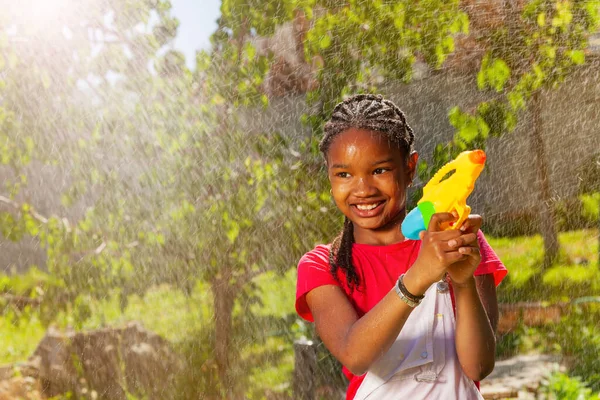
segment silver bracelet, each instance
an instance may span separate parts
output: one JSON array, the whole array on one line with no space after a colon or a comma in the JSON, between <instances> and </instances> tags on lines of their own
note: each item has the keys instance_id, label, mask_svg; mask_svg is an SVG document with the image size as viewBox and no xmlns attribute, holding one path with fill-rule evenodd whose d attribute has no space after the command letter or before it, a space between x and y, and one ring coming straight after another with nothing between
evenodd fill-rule
<instances>
[{"instance_id":1,"label":"silver bracelet","mask_svg":"<svg viewBox=\"0 0 600 400\"><path fill-rule=\"evenodd\" d=\"M398 284L398 282L395 283L394 289L399 298L412 308L414 308L420 304L421 300L417 301L412 300L405 295L401 290Z\"/></svg>"}]
</instances>

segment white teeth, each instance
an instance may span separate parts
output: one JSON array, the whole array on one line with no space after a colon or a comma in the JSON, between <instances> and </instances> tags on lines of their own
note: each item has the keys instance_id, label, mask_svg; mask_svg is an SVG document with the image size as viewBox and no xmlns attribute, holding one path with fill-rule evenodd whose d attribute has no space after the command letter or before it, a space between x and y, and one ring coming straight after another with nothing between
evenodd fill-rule
<instances>
[{"instance_id":1,"label":"white teeth","mask_svg":"<svg viewBox=\"0 0 600 400\"><path fill-rule=\"evenodd\" d=\"M371 210L377 207L379 203L374 203L376 204L357 204L356 206L359 210L366 211Z\"/></svg>"}]
</instances>

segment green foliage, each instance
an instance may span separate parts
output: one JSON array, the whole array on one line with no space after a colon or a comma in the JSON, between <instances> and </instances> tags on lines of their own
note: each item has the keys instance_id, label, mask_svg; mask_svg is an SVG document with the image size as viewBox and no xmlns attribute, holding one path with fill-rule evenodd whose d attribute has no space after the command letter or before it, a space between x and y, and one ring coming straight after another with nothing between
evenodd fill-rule
<instances>
[{"instance_id":1,"label":"green foliage","mask_svg":"<svg viewBox=\"0 0 600 400\"><path fill-rule=\"evenodd\" d=\"M575 1L535 0L527 3L522 10L513 9L508 12L503 24L495 30L488 31L478 39L482 42L490 44L487 52L482 61L480 70L477 77L478 85L481 90L490 89L503 94L502 101L506 123L498 133L513 131L519 111L524 109L527 101L534 92L542 88L554 88L563 81L575 67L584 64L584 50L588 44L586 39L600 27L600 14L597 0L585 1ZM487 109L481 107L485 102L477 108L474 118L483 117ZM460 133L464 124L453 125Z\"/></svg>"},{"instance_id":2,"label":"green foliage","mask_svg":"<svg viewBox=\"0 0 600 400\"><path fill-rule=\"evenodd\" d=\"M524 344L527 338L525 330L522 325L518 325L515 329L507 333L498 335L496 345L496 359L499 360L506 359L517 355L524 350L525 345Z\"/></svg>"},{"instance_id":3,"label":"green foliage","mask_svg":"<svg viewBox=\"0 0 600 400\"><path fill-rule=\"evenodd\" d=\"M10 274L0 274L0 293L7 293L20 296L26 296L30 298L37 298L43 294L43 287L47 287L57 283L55 279L50 275L40 270L35 266L31 266L25 273L17 274L14 272Z\"/></svg>"},{"instance_id":4,"label":"green foliage","mask_svg":"<svg viewBox=\"0 0 600 400\"><path fill-rule=\"evenodd\" d=\"M316 136L320 137L323 120L342 97L353 92L374 92L380 84L380 77L408 82L412 76L412 66L418 58L435 68L440 67L448 55L454 51L454 34L468 32L469 21L467 15L459 9L459 1L431 1L415 2L410 1L390 2L377 1L371 2L349 1L346 6L332 7L322 3L326 11L319 16L314 15L313 25L308 33L304 47L306 58L320 66L318 73L319 87L307 95L309 102L319 104L319 112L309 119Z\"/></svg>"},{"instance_id":5,"label":"green foliage","mask_svg":"<svg viewBox=\"0 0 600 400\"><path fill-rule=\"evenodd\" d=\"M589 195L581 195L580 198L583 207L583 211L582 213L585 218L589 220L596 220L600 219L600 193L596 193Z\"/></svg>"},{"instance_id":6,"label":"green foliage","mask_svg":"<svg viewBox=\"0 0 600 400\"><path fill-rule=\"evenodd\" d=\"M583 303L579 305L574 306L570 314L564 317L557 329L553 345L563 354L573 360L570 370L571 374L582 378L585 382L589 382L589 387L595 392L600 391L600 359L597 357L600 352L600 335L598 335L598 321L600 317L600 308L598 303Z\"/></svg>"},{"instance_id":7,"label":"green foliage","mask_svg":"<svg viewBox=\"0 0 600 400\"><path fill-rule=\"evenodd\" d=\"M497 238L489 237L489 241L509 270L509 274L498 288L498 303L511 303L539 301L548 303L565 302L570 304L560 323L537 327L527 327L520 325L515 330L500 337L498 341L497 356L503 358L524 352L558 353L563 356L569 368L569 375L581 377L595 393L599 390L598 361L599 344L598 323L600 312L597 302L597 297L600 293L600 273L593 258L597 256L595 230L563 233L559 236L563 252L558 264L541 275L537 274L537 268L543 257L543 247L541 237ZM568 398L563 390L574 387L575 382L564 377L555 377L547 387L547 394L553 393L557 399ZM587 264L575 264L573 260L587 260Z\"/></svg>"},{"instance_id":8,"label":"green foliage","mask_svg":"<svg viewBox=\"0 0 600 400\"><path fill-rule=\"evenodd\" d=\"M576 197L563 199L553 204L556 217L556 222L557 230L561 232L565 232L582 229L588 229L595 228L598 223L598 211L600 207L598 201L598 194L583 194ZM509 237L513 238L521 236L529 236L534 235L539 232L539 223L537 220L537 210L533 209L527 210L523 209L518 211L493 215L485 218L484 222L483 231L493 236L502 237Z\"/></svg>"},{"instance_id":9,"label":"green foliage","mask_svg":"<svg viewBox=\"0 0 600 400\"><path fill-rule=\"evenodd\" d=\"M488 136L496 137L514 130L521 112L525 110L532 95L542 89L555 89L577 67L585 63L585 49L588 45L588 37L600 28L600 7L597 0L570 1L554 0L534 0L527 3L519 10L516 5L509 5L502 11L503 23L493 29L478 32L477 39L486 50L477 77L477 83L480 90L490 90L499 94L489 100L481 102L471 111L467 112L455 107L449 111L450 122L456 131L453 140L447 148L449 156L444 158L452 158L461 151L476 148L484 148ZM434 166L424 167L420 176L425 182L440 163L434 156Z\"/></svg>"},{"instance_id":10,"label":"green foliage","mask_svg":"<svg viewBox=\"0 0 600 400\"><path fill-rule=\"evenodd\" d=\"M598 222L598 214L599 206L597 198L598 194L584 194L573 198L561 200L555 204L557 223L557 228L562 231L597 227Z\"/></svg>"},{"instance_id":11,"label":"green foliage","mask_svg":"<svg viewBox=\"0 0 600 400\"><path fill-rule=\"evenodd\" d=\"M289 375L291 337L304 329L288 308L266 310L265 297L270 304L290 296L263 296L254 278L263 274L276 283L307 249L334 236L340 225L329 196L325 173L316 149L323 122L335 103L351 92L373 92L387 79L409 81L417 59L437 69L454 50L455 35L469 32L469 20L456 1L349 1L345 3L315 0L223 0L212 52L198 52L195 72L187 69L183 55L167 48L177 33L178 23L170 14L170 1L106 0L89 9L80 4L61 26L33 26L25 45L0 44L0 91L3 101L0 110L0 160L14 175L5 181L5 199L12 211L0 213L1 232L8 241L36 237L47 251L47 266L52 278L20 282L1 280L4 289L30 295L41 287L44 302L33 328L59 320L81 329L125 317L143 315L156 330L173 340L187 357L190 375L183 378L182 393L225 395L243 392L252 399L262 390L262 382L279 382L273 371L282 366ZM482 89L490 89L506 97L479 105L474 116L455 107L449 116L458 133L452 143L436 145L433 163L418 168L423 177L462 149L483 146L485 140L515 126L516 113L524 108L531 91L558 82L571 68L584 62L583 46L585 34L598 25L598 16L591 2L534 1L522 12L523 30L515 34L504 27L490 34L496 44L513 37L532 54L532 62L523 68L505 47L491 47L477 79ZM267 131L249 132L243 120L269 103L263 89L273 59L255 49L253 39L275 32L275 27L302 14L311 22L302 51L310 64L318 68L318 84L306 97L316 111L303 119L313 127L311 140L304 142L290 134ZM24 168L34 162L54 168L71 186L58 196L63 207L40 216L34 204L14 202L29 180ZM61 217L68 208L93 199L83 216L73 222ZM171 308L162 315L145 311L143 302L158 306L161 300ZM216 303L229 305L219 323L210 319ZM176 316L193 327L185 337L173 327ZM216 346L224 342L228 354L217 354ZM228 368L227 359L239 361L240 368ZM70 41L61 34L65 27L73 34ZM265 326L277 328L283 335L265 330ZM106 299L110 312L98 308ZM200 285L204 297L197 299Z\"/></svg>"},{"instance_id":12,"label":"green foliage","mask_svg":"<svg viewBox=\"0 0 600 400\"><path fill-rule=\"evenodd\" d=\"M497 92L501 92L504 88L510 77L511 71L506 62L500 59L492 59L490 53L489 53L484 56L481 64L481 68L477 76L478 89L483 90L488 88L493 89Z\"/></svg>"},{"instance_id":13,"label":"green foliage","mask_svg":"<svg viewBox=\"0 0 600 400\"><path fill-rule=\"evenodd\" d=\"M589 400L598 399L597 395L592 394L592 390L578 377L571 377L565 373L556 372L549 377L548 381L543 384L540 389L540 392L546 395L548 399L573 400Z\"/></svg>"},{"instance_id":14,"label":"green foliage","mask_svg":"<svg viewBox=\"0 0 600 400\"><path fill-rule=\"evenodd\" d=\"M28 358L33 352L45 333L45 328L38 313L30 308L19 310L4 306L2 314L0 317L0 339L3 344L0 351L0 363L5 364L22 362Z\"/></svg>"},{"instance_id":15,"label":"green foliage","mask_svg":"<svg viewBox=\"0 0 600 400\"><path fill-rule=\"evenodd\" d=\"M498 289L498 303L515 303L523 301L547 301L551 302L568 301L577 297L600 294L600 270L596 267L597 243L594 230L582 230L559 234L562 251L558 264L540 275L539 266L543 257L543 249L542 238L538 235L527 237L501 238L487 237L490 243L509 271L505 280Z\"/></svg>"}]
</instances>

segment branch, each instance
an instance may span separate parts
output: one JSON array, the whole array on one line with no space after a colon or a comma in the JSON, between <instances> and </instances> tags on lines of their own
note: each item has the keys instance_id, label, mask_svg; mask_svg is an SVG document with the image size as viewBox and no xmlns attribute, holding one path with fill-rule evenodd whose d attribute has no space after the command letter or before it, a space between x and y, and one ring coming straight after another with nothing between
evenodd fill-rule
<instances>
[{"instance_id":1,"label":"branch","mask_svg":"<svg viewBox=\"0 0 600 400\"><path fill-rule=\"evenodd\" d=\"M81 251L70 254L70 259L76 259L76 262L81 262L87 255L100 255L104 251L107 246L107 242L103 240L99 246L95 248ZM19 212L23 212L23 207L16 202L4 196L0 196L0 202L10 206L15 210ZM45 225L48 223L48 218L38 213L31 208L28 212L35 220ZM72 231L69 221L66 217L60 218L67 233L71 233ZM137 240L124 245L128 248L134 248L140 244Z\"/></svg>"},{"instance_id":2,"label":"branch","mask_svg":"<svg viewBox=\"0 0 600 400\"><path fill-rule=\"evenodd\" d=\"M2 196L0 196L0 202L10 206L14 209L19 212L23 212L22 206L19 205L19 204L12 200L6 197ZM28 211L28 212L33 218L40 222L44 224L48 224L48 218L45 217L33 210L33 208ZM63 224L65 220L66 222L66 218L63 218Z\"/></svg>"},{"instance_id":3,"label":"branch","mask_svg":"<svg viewBox=\"0 0 600 400\"><path fill-rule=\"evenodd\" d=\"M5 293L1 295L0 294L0 298L4 299L7 303L14 306L17 310L22 311L26 306L39 307L42 302L40 298L33 298L24 296L14 295Z\"/></svg>"}]
</instances>

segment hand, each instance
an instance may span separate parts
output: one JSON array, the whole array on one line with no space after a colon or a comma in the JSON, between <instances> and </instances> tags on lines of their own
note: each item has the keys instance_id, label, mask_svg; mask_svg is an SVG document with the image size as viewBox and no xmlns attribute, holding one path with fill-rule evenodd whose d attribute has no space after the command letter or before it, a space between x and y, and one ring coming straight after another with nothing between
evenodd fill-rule
<instances>
[{"instance_id":1,"label":"hand","mask_svg":"<svg viewBox=\"0 0 600 400\"><path fill-rule=\"evenodd\" d=\"M481 257L478 240L477 239L477 234L482 224L482 217L478 215L470 215L459 229L462 234L458 238L450 240L448 243L449 248L454 250L462 256L458 261L448 266L447 271L452 281L456 285L463 285L473 278L473 274L480 263Z\"/></svg>"},{"instance_id":2,"label":"hand","mask_svg":"<svg viewBox=\"0 0 600 400\"><path fill-rule=\"evenodd\" d=\"M447 230L442 230L442 226L446 226L458 219L457 215L452 213L437 213L432 216L427 231L420 232L421 248L415 264L408 271L404 279L404 284L410 292L416 295L422 294L434 283L442 278L451 265L464 260L468 257L463 248L461 251L462 244L470 245L475 236L471 233L464 235L462 231L457 229ZM470 249L466 251L470 254ZM463 267L458 270L462 271Z\"/></svg>"}]
</instances>

